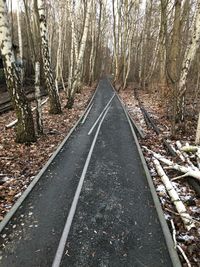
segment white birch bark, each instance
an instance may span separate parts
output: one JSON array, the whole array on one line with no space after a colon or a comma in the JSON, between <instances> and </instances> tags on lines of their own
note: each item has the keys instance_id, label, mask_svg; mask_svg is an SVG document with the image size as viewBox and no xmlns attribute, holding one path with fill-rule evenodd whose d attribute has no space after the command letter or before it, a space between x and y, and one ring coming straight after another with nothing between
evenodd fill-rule
<instances>
[{"instance_id":1,"label":"white birch bark","mask_svg":"<svg viewBox=\"0 0 200 267\"><path fill-rule=\"evenodd\" d=\"M43 134L43 129L42 112L42 103L41 98L40 81L40 64L41 63L37 62L35 64L35 89L36 107L36 120L37 130L38 134Z\"/></svg>"},{"instance_id":2,"label":"white birch bark","mask_svg":"<svg viewBox=\"0 0 200 267\"><path fill-rule=\"evenodd\" d=\"M123 41L123 89L125 89L127 85L127 80L130 72L131 58L132 42L134 29L132 13L132 10L134 6L134 2L132 2L132 0L128 1L125 2L124 18L125 16L124 25L124 29L122 33L124 35L122 39Z\"/></svg>"},{"instance_id":3,"label":"white birch bark","mask_svg":"<svg viewBox=\"0 0 200 267\"><path fill-rule=\"evenodd\" d=\"M132 42L133 34L133 30L130 30L128 41L128 46L127 50L128 50L127 52L128 54L124 63L124 78L123 89L125 89L127 85L127 82L130 71L131 65L131 54Z\"/></svg>"},{"instance_id":4,"label":"white birch bark","mask_svg":"<svg viewBox=\"0 0 200 267\"><path fill-rule=\"evenodd\" d=\"M58 45L57 54L56 71L56 75L55 82L57 90L58 92L58 84L61 79L61 68L62 70L61 66L62 62L61 63L62 59L62 50L61 52L62 46L62 25L60 20L58 30Z\"/></svg>"},{"instance_id":5,"label":"white birch bark","mask_svg":"<svg viewBox=\"0 0 200 267\"><path fill-rule=\"evenodd\" d=\"M193 22L192 31L192 37L190 42L188 46L185 54L184 59L182 66L182 69L180 77L179 85L179 89L183 94L185 87L185 85L189 69L190 69L192 61L193 61L197 50L199 46L200 38L200 1L198 0L197 6L196 9L196 15Z\"/></svg>"},{"instance_id":6,"label":"white birch bark","mask_svg":"<svg viewBox=\"0 0 200 267\"><path fill-rule=\"evenodd\" d=\"M59 82L62 82L63 88L65 92L65 88L63 76L63 47L65 42L66 42L65 38L66 34L66 27L67 21L66 23L65 19L67 15L67 10L66 5L65 3L61 1L58 5L57 7L58 9L58 17L59 15L58 22L59 26L58 27L58 45L56 61L56 76L55 81L57 90L58 92L58 86Z\"/></svg>"},{"instance_id":7,"label":"white birch bark","mask_svg":"<svg viewBox=\"0 0 200 267\"><path fill-rule=\"evenodd\" d=\"M198 123L197 125L196 136L195 142L198 146L200 143L200 114L199 112Z\"/></svg>"},{"instance_id":8,"label":"white birch bark","mask_svg":"<svg viewBox=\"0 0 200 267\"><path fill-rule=\"evenodd\" d=\"M161 17L159 39L159 52L160 66L159 64L160 70L160 75L159 79L162 87L164 86L165 86L166 80L166 76L165 72L166 66L166 40L167 22L167 12L168 0L161 0ZM164 88L160 88L162 89Z\"/></svg>"},{"instance_id":9,"label":"white birch bark","mask_svg":"<svg viewBox=\"0 0 200 267\"><path fill-rule=\"evenodd\" d=\"M90 19L91 11L91 0L90 0L88 1L87 2L87 8L85 21L83 33L81 41L80 46L77 63L76 64L76 68L74 72L74 81L70 84L72 84L71 88L69 88L69 93L67 106L68 108L72 108L74 101L74 97L77 89L80 83L81 78L82 68L85 50L86 48L86 43L88 35Z\"/></svg>"},{"instance_id":10,"label":"white birch bark","mask_svg":"<svg viewBox=\"0 0 200 267\"><path fill-rule=\"evenodd\" d=\"M89 84L91 85L94 80L94 73L95 57L95 49L96 33L96 5L95 1L92 1L92 15L91 32L91 38L92 46L90 54L90 59L89 76Z\"/></svg>"},{"instance_id":11,"label":"white birch bark","mask_svg":"<svg viewBox=\"0 0 200 267\"><path fill-rule=\"evenodd\" d=\"M8 17L7 5L5 0L0 0L0 43L1 55L3 60L4 66L4 71L6 78L7 87L14 107L17 116L18 122L16 128L16 141L20 143L28 143L32 142L36 140L35 135L33 119L30 107L23 90L21 86L19 75L17 71L15 62L15 58L12 46L11 33Z\"/></svg>"},{"instance_id":12,"label":"white birch bark","mask_svg":"<svg viewBox=\"0 0 200 267\"><path fill-rule=\"evenodd\" d=\"M116 12L115 0L112 0L112 4L113 18L113 34L114 50L114 54L115 70L115 82L117 81L119 74L119 66L118 53L119 55L118 50L119 50L118 47L119 47L118 45L119 41L117 29L118 16L118 12Z\"/></svg>"},{"instance_id":13,"label":"white birch bark","mask_svg":"<svg viewBox=\"0 0 200 267\"><path fill-rule=\"evenodd\" d=\"M157 159L161 162L165 164L171 169L177 170L178 171L184 173L184 176L181 177L186 177L190 176L200 181L200 171L198 170L194 170L192 167L188 166L182 166L177 164L172 161L167 159L161 155L152 151L145 147L144 147L145 149L151 153L152 153L153 157ZM179 178L181 178L180 176Z\"/></svg>"},{"instance_id":14,"label":"white birch bark","mask_svg":"<svg viewBox=\"0 0 200 267\"><path fill-rule=\"evenodd\" d=\"M200 41L200 0L197 1L196 11L196 15L195 15L192 27L192 35L190 43L189 43L185 53L181 71L178 88L179 93L178 98L178 116L182 121L184 114L183 115L184 104L184 95L186 91L186 83L188 74L192 63L195 57L197 49L198 49Z\"/></svg>"},{"instance_id":15,"label":"white birch bark","mask_svg":"<svg viewBox=\"0 0 200 267\"><path fill-rule=\"evenodd\" d=\"M74 70L74 65L76 60L75 55L75 45L76 41L75 32L75 0L72 0L69 8L70 10L70 15L69 13L71 24L71 41L70 56L69 69L68 86L69 90L71 90L73 82Z\"/></svg>"},{"instance_id":16,"label":"white birch bark","mask_svg":"<svg viewBox=\"0 0 200 267\"><path fill-rule=\"evenodd\" d=\"M171 182L164 171L162 167L157 159L153 159L153 162L157 171L157 172L166 188L167 191L170 197L178 212L179 213L182 220L186 229L189 231L191 231L189 230L195 227L195 226L191 217L188 213L185 207L178 194L174 188Z\"/></svg>"},{"instance_id":17,"label":"white birch bark","mask_svg":"<svg viewBox=\"0 0 200 267\"><path fill-rule=\"evenodd\" d=\"M155 50L153 52L153 56L152 63L150 65L149 72L145 78L144 81L144 83L148 82L150 80L154 73L154 71L156 67L157 62L159 53L159 37L157 37L156 41Z\"/></svg>"},{"instance_id":18,"label":"white birch bark","mask_svg":"<svg viewBox=\"0 0 200 267\"><path fill-rule=\"evenodd\" d=\"M49 51L48 40L47 29L45 12L44 5L44 0L38 0L38 7L40 26L40 32L42 48L43 64L45 76L46 83L48 91L50 104L50 108L49 112L52 114L57 114L61 113L61 107L58 90L56 88L53 76L53 72L52 72L50 56Z\"/></svg>"},{"instance_id":19,"label":"white birch bark","mask_svg":"<svg viewBox=\"0 0 200 267\"><path fill-rule=\"evenodd\" d=\"M21 83L23 83L24 76L23 55L23 49L22 32L21 28L20 13L20 0L17 0L17 17L18 33L19 49L19 57L18 61L19 65L18 68L20 73L21 79Z\"/></svg>"}]
</instances>

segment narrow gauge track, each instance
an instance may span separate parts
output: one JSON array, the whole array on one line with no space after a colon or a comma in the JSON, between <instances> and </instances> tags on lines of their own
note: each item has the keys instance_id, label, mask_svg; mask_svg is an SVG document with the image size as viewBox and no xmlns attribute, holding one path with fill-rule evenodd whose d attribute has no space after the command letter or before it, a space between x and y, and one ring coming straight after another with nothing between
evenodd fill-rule
<instances>
[{"instance_id":1,"label":"narrow gauge track","mask_svg":"<svg viewBox=\"0 0 200 267\"><path fill-rule=\"evenodd\" d=\"M60 151L43 173L41 178L3 229L1 234L2 238L1 243L0 266L20 266L30 267L63 266L140 266L174 266L179 267L180 265L172 240L161 210L152 182L147 173L136 137L130 122L118 98L113 95L114 91L106 78L100 82L90 110L83 119L84 123L79 123L72 135L63 144ZM88 134L97 120L100 122L92 132ZM102 112L107 105L103 114Z\"/></svg>"},{"instance_id":2,"label":"narrow gauge track","mask_svg":"<svg viewBox=\"0 0 200 267\"><path fill-rule=\"evenodd\" d=\"M158 135L162 134L161 133L161 131L150 114L147 111L144 106L141 102L138 95L136 88L134 91L135 97L137 100L139 104L140 109L143 114L147 127L153 129L154 132ZM194 190L199 197L200 195L200 183L195 179L191 177L188 177L187 180L189 184ZM172 157L176 156L176 154L172 148L171 147L166 138L165 139L163 136L162 141L165 147Z\"/></svg>"},{"instance_id":3,"label":"narrow gauge track","mask_svg":"<svg viewBox=\"0 0 200 267\"><path fill-rule=\"evenodd\" d=\"M6 98L6 99L2 101L0 101L0 114L7 112L13 109L13 106L10 100L9 96L7 97ZM33 89L32 89L28 91L26 95L27 95L28 100L31 101L35 100L34 91ZM42 91L41 96L42 97L47 95L48 94L44 91Z\"/></svg>"}]
</instances>

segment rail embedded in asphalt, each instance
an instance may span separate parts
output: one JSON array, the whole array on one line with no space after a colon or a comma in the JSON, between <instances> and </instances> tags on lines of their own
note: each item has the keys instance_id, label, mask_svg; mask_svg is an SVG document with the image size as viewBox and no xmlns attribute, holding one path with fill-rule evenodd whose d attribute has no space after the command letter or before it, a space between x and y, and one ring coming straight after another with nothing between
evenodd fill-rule
<instances>
[{"instance_id":1,"label":"rail embedded in asphalt","mask_svg":"<svg viewBox=\"0 0 200 267\"><path fill-rule=\"evenodd\" d=\"M88 133L88 135L92 135L91 134L99 121L104 113L108 108L110 104L115 96L115 92L103 110L100 114L99 116L93 125Z\"/></svg>"},{"instance_id":2,"label":"rail embedded in asphalt","mask_svg":"<svg viewBox=\"0 0 200 267\"><path fill-rule=\"evenodd\" d=\"M101 128L101 126L110 108L110 105L105 112L100 122L95 135L91 146L81 175L75 194L69 213L67 219L61 238L59 244L54 260L52 267L59 267L62 259L62 257L66 243L67 239L71 226L74 216L78 202L81 191L83 184L87 171L91 158L98 135Z\"/></svg>"}]
</instances>

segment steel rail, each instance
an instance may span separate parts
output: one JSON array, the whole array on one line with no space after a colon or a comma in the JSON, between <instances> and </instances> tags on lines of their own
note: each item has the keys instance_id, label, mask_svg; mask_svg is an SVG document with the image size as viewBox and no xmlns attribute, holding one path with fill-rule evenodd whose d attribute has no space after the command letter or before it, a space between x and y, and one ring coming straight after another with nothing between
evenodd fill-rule
<instances>
[{"instance_id":1,"label":"steel rail","mask_svg":"<svg viewBox=\"0 0 200 267\"><path fill-rule=\"evenodd\" d=\"M82 121L81 120L81 124L84 124L92 108L94 104L93 102L88 109Z\"/></svg>"},{"instance_id":2,"label":"steel rail","mask_svg":"<svg viewBox=\"0 0 200 267\"><path fill-rule=\"evenodd\" d=\"M81 116L77 121L73 127L68 134L57 148L50 158L49 159L30 184L13 206L0 223L0 234L4 229L5 227L17 211L28 196L39 181L44 173L53 161L55 158L60 152L67 141L76 129L85 115L89 107L93 101L97 93L99 86L97 86L95 91L87 106L85 110Z\"/></svg>"},{"instance_id":3,"label":"steel rail","mask_svg":"<svg viewBox=\"0 0 200 267\"><path fill-rule=\"evenodd\" d=\"M91 128L88 133L88 135L92 135L91 134L101 118L106 110L107 110L109 106L116 94L115 91L113 95L104 108L97 119L96 120L92 127Z\"/></svg>"},{"instance_id":4,"label":"steel rail","mask_svg":"<svg viewBox=\"0 0 200 267\"><path fill-rule=\"evenodd\" d=\"M65 247L70 230L75 213L80 195L85 178L89 165L92 155L102 124L110 108L110 105L105 112L99 124L90 148L82 173L77 187L72 203L66 222L57 250L52 266L53 267L59 267L61 262Z\"/></svg>"},{"instance_id":5,"label":"steel rail","mask_svg":"<svg viewBox=\"0 0 200 267\"><path fill-rule=\"evenodd\" d=\"M164 215L159 199L152 180L151 175L150 173L145 159L141 148L136 134L133 127L124 105L120 100L120 96L116 93L116 97L117 96L122 107L129 124L131 132L132 132L133 139L136 144L142 164L146 175L147 180L155 206L158 216L160 223L165 239L168 250L173 266L174 267L180 267L182 266L179 259L177 252L174 247L174 243L168 226L166 221ZM108 80L113 90L115 91L115 89L109 79Z\"/></svg>"},{"instance_id":6,"label":"steel rail","mask_svg":"<svg viewBox=\"0 0 200 267\"><path fill-rule=\"evenodd\" d=\"M148 112L141 103L141 102L136 92L135 91L135 95L139 103L140 107L141 108L142 108L144 116L146 116L147 120L151 127L158 136L161 132L157 125L156 125L154 121L150 116ZM188 184L192 187L198 196L200 196L200 183L195 179L191 177L188 177L187 180ZM169 144L167 139L164 137L163 136L162 141L167 150L171 155L171 156L175 157L176 155L176 154ZM148 124L147 125L148 127Z\"/></svg>"}]
</instances>

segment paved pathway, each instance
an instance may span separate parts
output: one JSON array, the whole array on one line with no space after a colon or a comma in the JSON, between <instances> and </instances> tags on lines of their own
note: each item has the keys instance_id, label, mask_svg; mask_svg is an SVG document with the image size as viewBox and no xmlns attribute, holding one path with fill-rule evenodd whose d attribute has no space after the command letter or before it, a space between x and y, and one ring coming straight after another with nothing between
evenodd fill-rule
<instances>
[{"instance_id":1,"label":"paved pathway","mask_svg":"<svg viewBox=\"0 0 200 267\"><path fill-rule=\"evenodd\" d=\"M79 267L108 267L133 267L146 266L150 267L173 266L169 254L148 184L141 160L126 117L118 98L115 95L103 121L92 152L88 167L85 171L85 178L76 210L66 243L63 247L63 255L60 266ZM64 229L78 183L83 171L98 125L89 136L88 133L97 118L113 95L113 90L107 79L100 81L98 90L93 102L94 103L84 124L80 124L45 173L41 179L16 213L2 234L3 238L1 242L2 246L0 266L5 267L46 267L59 265L55 258L60 239Z\"/></svg>"}]
</instances>

